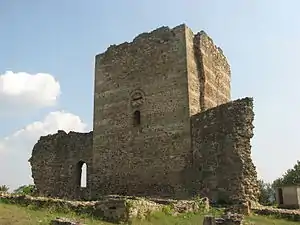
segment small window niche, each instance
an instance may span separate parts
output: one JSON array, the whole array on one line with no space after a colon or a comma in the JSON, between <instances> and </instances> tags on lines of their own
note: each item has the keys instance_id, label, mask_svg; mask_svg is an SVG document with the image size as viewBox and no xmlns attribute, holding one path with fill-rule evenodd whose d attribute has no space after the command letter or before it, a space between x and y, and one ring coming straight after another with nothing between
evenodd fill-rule
<instances>
[{"instance_id":1,"label":"small window niche","mask_svg":"<svg viewBox=\"0 0 300 225\"><path fill-rule=\"evenodd\" d=\"M141 123L141 114L139 110L136 110L133 115L133 125L135 126L139 126Z\"/></svg>"}]
</instances>

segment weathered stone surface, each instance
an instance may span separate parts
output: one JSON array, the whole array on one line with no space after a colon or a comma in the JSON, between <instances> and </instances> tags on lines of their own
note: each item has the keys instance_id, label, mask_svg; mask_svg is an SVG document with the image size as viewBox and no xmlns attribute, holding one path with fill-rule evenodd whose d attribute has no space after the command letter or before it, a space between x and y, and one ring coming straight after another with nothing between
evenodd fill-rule
<instances>
[{"instance_id":1,"label":"weathered stone surface","mask_svg":"<svg viewBox=\"0 0 300 225\"><path fill-rule=\"evenodd\" d=\"M230 67L221 49L217 47L204 31L195 35L185 24L174 28L162 27L151 32L138 35L132 42L111 46L103 53L95 57L95 81L93 134L63 133L42 137L34 148L31 162L34 181L40 194L74 199L81 198L97 199L104 195L112 194L185 199L199 195L208 197L213 201L236 202L247 200L256 200L257 191L256 172L250 156L250 140L252 136L253 120L252 100L248 98L231 102L230 85ZM88 166L88 185L83 191L78 184L78 165L84 161Z\"/></svg>"},{"instance_id":2,"label":"weathered stone surface","mask_svg":"<svg viewBox=\"0 0 300 225\"><path fill-rule=\"evenodd\" d=\"M286 219L294 221L300 221L300 209L297 210L287 209L274 208L265 206L258 206L258 205L256 206L251 208L251 211L259 215L270 215L279 218Z\"/></svg>"},{"instance_id":3,"label":"weathered stone surface","mask_svg":"<svg viewBox=\"0 0 300 225\"><path fill-rule=\"evenodd\" d=\"M58 133L41 137L34 147L32 152L32 156L29 160L31 166L33 179L39 195L71 199L78 198L89 198L89 191L91 182L89 174L92 170L92 132L86 133L69 132L68 134L63 131L58 131ZM80 188L80 177L81 166L83 162L87 164L87 188Z\"/></svg>"},{"instance_id":4,"label":"weathered stone surface","mask_svg":"<svg viewBox=\"0 0 300 225\"><path fill-rule=\"evenodd\" d=\"M226 208L225 212L238 213L236 214L246 215L250 215L251 213L251 209L249 203L250 202L242 202L242 203L230 205L230 206Z\"/></svg>"},{"instance_id":5,"label":"weathered stone surface","mask_svg":"<svg viewBox=\"0 0 300 225\"><path fill-rule=\"evenodd\" d=\"M135 38L132 42L111 47L105 52L96 56L95 75L94 126L93 151L94 159L94 175L93 191L94 195L109 194L160 196L171 197L180 196L182 188L182 173L190 159L190 138L189 107L187 87L186 48L185 33L186 27L182 25L174 28L163 27L148 33L144 33ZM141 124L134 126L134 111L139 111ZM140 98L134 98L137 94Z\"/></svg>"},{"instance_id":6,"label":"weathered stone surface","mask_svg":"<svg viewBox=\"0 0 300 225\"><path fill-rule=\"evenodd\" d=\"M205 216L203 221L203 225L216 225L216 220L214 216Z\"/></svg>"},{"instance_id":7,"label":"weathered stone surface","mask_svg":"<svg viewBox=\"0 0 300 225\"><path fill-rule=\"evenodd\" d=\"M242 225L244 220L244 216L240 214L237 214L227 213L220 218L216 218L212 216L205 216L203 221L203 225Z\"/></svg>"},{"instance_id":8,"label":"weathered stone surface","mask_svg":"<svg viewBox=\"0 0 300 225\"><path fill-rule=\"evenodd\" d=\"M53 219L50 223L50 225L83 225L85 224L75 221L71 220L67 218L55 218L57 219Z\"/></svg>"},{"instance_id":9,"label":"weathered stone surface","mask_svg":"<svg viewBox=\"0 0 300 225\"><path fill-rule=\"evenodd\" d=\"M244 219L244 215L236 213L226 213L222 218L222 220L218 221L217 219L216 224L231 225L241 225L243 223Z\"/></svg>"},{"instance_id":10,"label":"weathered stone surface","mask_svg":"<svg viewBox=\"0 0 300 225\"><path fill-rule=\"evenodd\" d=\"M190 115L194 115L206 109L214 107L227 102L231 100L230 86L231 72L229 64L221 49L214 44L212 39L203 31L200 32L195 35L189 28L186 29L187 60L189 101Z\"/></svg>"},{"instance_id":11,"label":"weathered stone surface","mask_svg":"<svg viewBox=\"0 0 300 225\"><path fill-rule=\"evenodd\" d=\"M253 107L253 103L251 98L244 98L224 104L214 108L207 110L192 117L192 131L193 161L195 172L195 180L193 183L195 191L201 190L201 195L209 197L212 201L216 202L231 203L236 204L245 201L256 200L259 189L257 183L257 175L255 167L251 159L251 149L250 140L253 135L253 127L252 122L254 118Z\"/></svg>"}]
</instances>

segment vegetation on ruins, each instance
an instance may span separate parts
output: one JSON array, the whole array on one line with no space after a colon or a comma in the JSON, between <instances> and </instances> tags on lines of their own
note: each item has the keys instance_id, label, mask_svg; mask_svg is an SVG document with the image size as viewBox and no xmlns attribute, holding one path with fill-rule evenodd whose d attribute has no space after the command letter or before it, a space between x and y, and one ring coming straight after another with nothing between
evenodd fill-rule
<instances>
[{"instance_id":1,"label":"vegetation on ruins","mask_svg":"<svg viewBox=\"0 0 300 225\"><path fill-rule=\"evenodd\" d=\"M14 191L15 194L21 194L30 195L34 195L36 191L35 185L23 185L21 186L15 190Z\"/></svg>"},{"instance_id":2,"label":"vegetation on ruins","mask_svg":"<svg viewBox=\"0 0 300 225\"><path fill-rule=\"evenodd\" d=\"M58 217L66 217L74 220L83 222L84 224L91 225L112 225L112 223L101 221L93 218L87 215L77 215L71 212L63 213L55 211L51 209L40 209L36 207L23 207L15 205L1 203L0 199L0 224L21 225L48 225L51 220ZM137 220L132 221L132 225L153 225L151 224L159 225L184 224L195 225L202 224L204 213L188 213L178 216L173 216L163 212L159 212L151 215L142 221L137 219ZM272 217L256 216L250 216L246 217L246 221L254 225L295 225L300 223L284 220L276 219ZM215 215L219 215L220 211L213 209L209 214Z\"/></svg>"}]
</instances>

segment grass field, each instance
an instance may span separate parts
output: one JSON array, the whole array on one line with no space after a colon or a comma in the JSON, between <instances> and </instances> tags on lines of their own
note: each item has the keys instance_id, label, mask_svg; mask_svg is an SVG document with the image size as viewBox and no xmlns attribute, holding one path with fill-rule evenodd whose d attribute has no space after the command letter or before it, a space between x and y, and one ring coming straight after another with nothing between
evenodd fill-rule
<instances>
[{"instance_id":1,"label":"grass field","mask_svg":"<svg viewBox=\"0 0 300 225\"><path fill-rule=\"evenodd\" d=\"M24 207L13 205L8 204L0 203L0 225L49 225L51 219L58 217L64 217L71 218L82 221L84 224L91 225L107 225L111 224L94 219L90 217L79 216L71 213L65 214L54 212L47 210L36 210L29 207L26 208ZM141 221L133 221L133 225L177 225L175 224L182 225L202 225L203 215L197 214L192 214L184 215L176 217L170 216L162 213L158 213L153 215L145 220ZM252 216L246 219L250 224L257 225L295 225L300 223L282 220L278 220L270 217Z\"/></svg>"}]
</instances>

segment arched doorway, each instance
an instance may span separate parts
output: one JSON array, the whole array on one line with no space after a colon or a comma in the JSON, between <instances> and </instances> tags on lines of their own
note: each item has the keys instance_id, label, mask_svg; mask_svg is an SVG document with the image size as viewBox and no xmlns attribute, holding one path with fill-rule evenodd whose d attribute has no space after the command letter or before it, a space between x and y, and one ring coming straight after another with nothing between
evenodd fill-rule
<instances>
[{"instance_id":1,"label":"arched doorway","mask_svg":"<svg viewBox=\"0 0 300 225\"><path fill-rule=\"evenodd\" d=\"M84 161L80 161L77 163L76 170L76 183L77 187L83 188L87 187L87 172L88 168L86 163Z\"/></svg>"}]
</instances>

